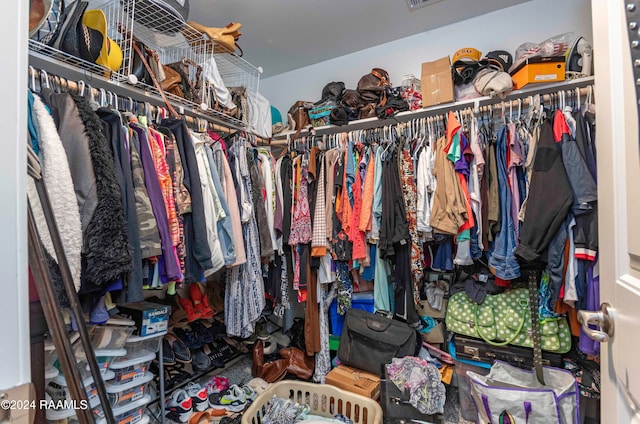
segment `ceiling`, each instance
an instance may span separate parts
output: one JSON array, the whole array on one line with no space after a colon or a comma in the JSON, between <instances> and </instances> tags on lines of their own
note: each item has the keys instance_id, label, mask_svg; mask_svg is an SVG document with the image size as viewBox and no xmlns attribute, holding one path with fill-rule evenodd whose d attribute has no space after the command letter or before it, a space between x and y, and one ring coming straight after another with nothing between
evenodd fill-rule
<instances>
[{"instance_id":1,"label":"ceiling","mask_svg":"<svg viewBox=\"0 0 640 424\"><path fill-rule=\"evenodd\" d=\"M441 0L410 12L405 0L190 0L189 19L211 27L222 27L231 22L242 22L241 36L238 43L244 51L244 58L255 66L264 68L263 78L275 75L388 42L443 26L530 0Z\"/></svg>"}]
</instances>

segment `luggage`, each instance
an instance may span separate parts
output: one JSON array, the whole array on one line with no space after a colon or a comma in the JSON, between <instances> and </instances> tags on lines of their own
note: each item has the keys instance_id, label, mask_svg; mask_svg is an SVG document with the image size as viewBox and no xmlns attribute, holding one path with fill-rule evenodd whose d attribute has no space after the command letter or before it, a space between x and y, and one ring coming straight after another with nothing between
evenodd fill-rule
<instances>
[{"instance_id":1,"label":"luggage","mask_svg":"<svg viewBox=\"0 0 640 424\"><path fill-rule=\"evenodd\" d=\"M500 360L521 368L530 369L533 367L533 349L511 345L505 346L493 346L480 339L463 336L456 334L454 340L456 351L458 358L481 362L491 364L496 360ZM563 360L561 354L543 351L542 356L544 365L563 368Z\"/></svg>"}]
</instances>

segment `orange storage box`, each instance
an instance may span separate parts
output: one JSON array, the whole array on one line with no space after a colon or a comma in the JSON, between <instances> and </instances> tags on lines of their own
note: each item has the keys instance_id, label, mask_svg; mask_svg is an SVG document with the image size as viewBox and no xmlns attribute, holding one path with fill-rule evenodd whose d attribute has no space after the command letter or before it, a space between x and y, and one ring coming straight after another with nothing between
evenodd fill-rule
<instances>
[{"instance_id":1,"label":"orange storage box","mask_svg":"<svg viewBox=\"0 0 640 424\"><path fill-rule=\"evenodd\" d=\"M563 81L565 80L565 56L556 56L554 57L536 57L528 58L514 69L511 73L515 90L520 89L525 86L532 83L545 83Z\"/></svg>"}]
</instances>

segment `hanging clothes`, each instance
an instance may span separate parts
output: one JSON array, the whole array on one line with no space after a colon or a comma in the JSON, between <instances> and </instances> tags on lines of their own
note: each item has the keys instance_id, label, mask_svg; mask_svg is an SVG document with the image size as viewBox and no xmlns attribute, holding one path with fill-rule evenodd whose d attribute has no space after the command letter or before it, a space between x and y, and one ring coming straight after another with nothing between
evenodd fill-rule
<instances>
[{"instance_id":1,"label":"hanging clothes","mask_svg":"<svg viewBox=\"0 0 640 424\"><path fill-rule=\"evenodd\" d=\"M255 217L252 213L248 220L242 224L242 232L245 245L246 263L227 269L225 297L225 323L228 335L245 338L253 334L255 323L260 316L265 306L264 285L260 263L260 241ZM247 153L246 140L240 137L229 149L229 154L236 164L237 180L242 183L245 193L252 197L252 187Z\"/></svg>"}]
</instances>

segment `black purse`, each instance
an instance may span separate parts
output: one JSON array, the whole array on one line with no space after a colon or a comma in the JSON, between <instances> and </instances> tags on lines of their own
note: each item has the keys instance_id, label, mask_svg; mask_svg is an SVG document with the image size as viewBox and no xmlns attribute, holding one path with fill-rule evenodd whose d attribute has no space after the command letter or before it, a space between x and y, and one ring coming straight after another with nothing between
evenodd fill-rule
<instances>
[{"instance_id":1,"label":"black purse","mask_svg":"<svg viewBox=\"0 0 640 424\"><path fill-rule=\"evenodd\" d=\"M338 351L338 357L342 363L379 375L382 365L390 363L393 358L398 357L411 356L415 354L417 345L417 335L415 330L405 323L358 309L349 309L346 314Z\"/></svg>"}]
</instances>

